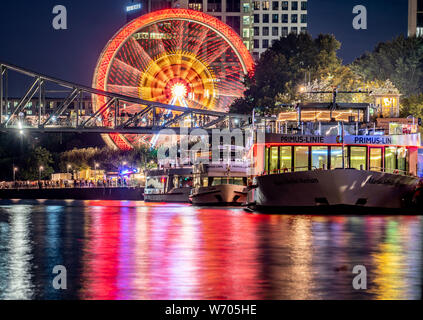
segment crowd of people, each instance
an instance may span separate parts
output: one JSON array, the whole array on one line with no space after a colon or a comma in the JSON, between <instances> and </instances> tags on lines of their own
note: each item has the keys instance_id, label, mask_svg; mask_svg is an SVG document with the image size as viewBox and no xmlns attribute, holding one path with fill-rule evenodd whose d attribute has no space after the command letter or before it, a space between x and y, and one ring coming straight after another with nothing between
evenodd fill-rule
<instances>
[{"instance_id":1,"label":"crowd of people","mask_svg":"<svg viewBox=\"0 0 423 320\"><path fill-rule=\"evenodd\" d=\"M129 179L123 178L118 178L116 179L90 180L60 180L54 181L50 180L30 181L0 182L0 189L36 189L43 188L47 189L56 188L92 188L101 187L105 188L120 187L135 187L140 185L134 181Z\"/></svg>"}]
</instances>

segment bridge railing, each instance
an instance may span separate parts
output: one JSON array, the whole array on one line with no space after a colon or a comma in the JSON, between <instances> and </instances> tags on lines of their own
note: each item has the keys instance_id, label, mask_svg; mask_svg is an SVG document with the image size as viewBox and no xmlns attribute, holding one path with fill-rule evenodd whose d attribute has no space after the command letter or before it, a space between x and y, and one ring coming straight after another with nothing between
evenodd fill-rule
<instances>
[{"instance_id":1,"label":"bridge railing","mask_svg":"<svg viewBox=\"0 0 423 320\"><path fill-rule=\"evenodd\" d=\"M248 124L248 116L215 111L198 108L189 108L149 101L113 92L108 92L48 76L6 63L0 62L0 131L25 130L47 132L65 132L74 131L79 132L120 133L138 133L142 134L157 133L162 129L171 128L187 128L191 129L200 128L208 129L219 128L240 128ZM18 86L26 86L19 97L13 99L9 96L10 78L12 74L18 74L25 77L30 81L19 81ZM47 94L58 92L62 95L57 100L53 107L48 102Z\"/></svg>"}]
</instances>

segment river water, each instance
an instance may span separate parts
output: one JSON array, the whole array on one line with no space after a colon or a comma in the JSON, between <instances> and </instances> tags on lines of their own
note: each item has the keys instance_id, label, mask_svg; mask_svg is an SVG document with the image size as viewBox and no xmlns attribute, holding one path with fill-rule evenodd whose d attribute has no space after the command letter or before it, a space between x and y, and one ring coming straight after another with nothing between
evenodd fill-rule
<instances>
[{"instance_id":1,"label":"river water","mask_svg":"<svg viewBox=\"0 0 423 320\"><path fill-rule=\"evenodd\" d=\"M422 242L423 218L416 216L341 216L279 215L249 214L238 208L196 208L188 205L146 204L142 202L88 201L76 203L0 205L0 299L420 299L422 291ZM352 283L355 276L352 271L355 265L365 266L367 273L367 290L354 290ZM66 290L56 290L53 286L53 268L58 265L66 267Z\"/></svg>"}]
</instances>

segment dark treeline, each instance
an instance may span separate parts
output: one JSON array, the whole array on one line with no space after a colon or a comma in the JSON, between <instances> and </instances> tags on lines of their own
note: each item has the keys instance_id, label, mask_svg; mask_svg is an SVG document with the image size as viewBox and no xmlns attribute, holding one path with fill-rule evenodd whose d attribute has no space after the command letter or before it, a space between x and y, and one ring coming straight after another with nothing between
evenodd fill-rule
<instances>
[{"instance_id":1,"label":"dark treeline","mask_svg":"<svg viewBox=\"0 0 423 320\"><path fill-rule=\"evenodd\" d=\"M38 169L42 166L41 179L49 179L52 172L66 172L69 170L80 170L92 168L97 164L100 169L109 171L118 170L121 165L125 162L128 166L139 167L146 167L155 157L155 151L149 150L146 146L129 151L114 150L107 147L99 134L76 134L71 133L61 134L37 134L29 135L27 132L22 135L14 133L0 133L0 181L9 181L13 179L13 167L17 168L16 175L16 180L35 180L39 178L40 170Z\"/></svg>"}]
</instances>

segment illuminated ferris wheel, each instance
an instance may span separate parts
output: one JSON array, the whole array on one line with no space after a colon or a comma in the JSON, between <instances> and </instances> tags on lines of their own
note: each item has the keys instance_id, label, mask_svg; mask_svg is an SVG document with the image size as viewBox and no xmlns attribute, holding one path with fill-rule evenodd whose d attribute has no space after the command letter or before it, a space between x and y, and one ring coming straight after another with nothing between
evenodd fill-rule
<instances>
[{"instance_id":1,"label":"illuminated ferris wheel","mask_svg":"<svg viewBox=\"0 0 423 320\"><path fill-rule=\"evenodd\" d=\"M245 75L253 70L253 59L241 39L231 28L216 18L197 11L182 9L169 9L154 12L135 19L120 30L107 45L98 62L93 82L94 88L152 101L184 107L222 111L227 111L227 107L237 98L241 97L244 91L243 80ZM106 141L121 148L129 148L140 143L146 136L113 134L106 137ZM125 105L124 110L128 113L135 113L139 111L139 105ZM94 101L95 108L103 104L100 97Z\"/></svg>"}]
</instances>

